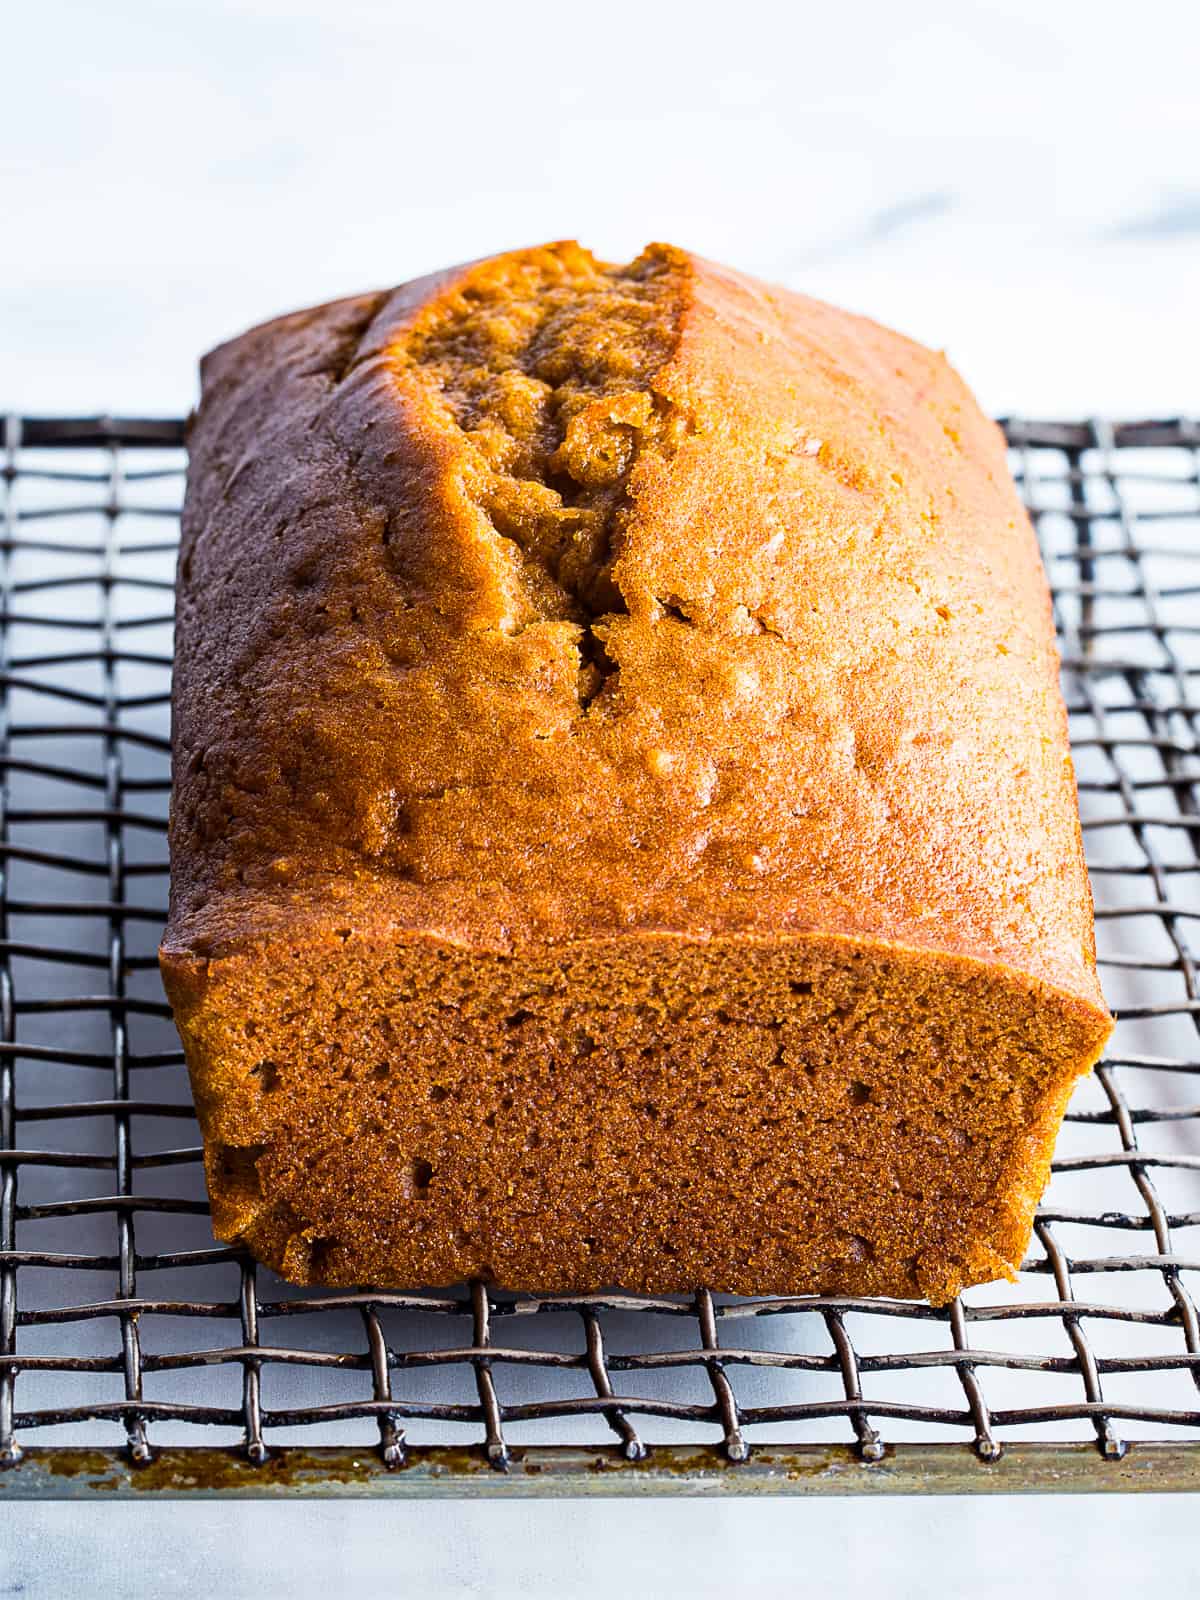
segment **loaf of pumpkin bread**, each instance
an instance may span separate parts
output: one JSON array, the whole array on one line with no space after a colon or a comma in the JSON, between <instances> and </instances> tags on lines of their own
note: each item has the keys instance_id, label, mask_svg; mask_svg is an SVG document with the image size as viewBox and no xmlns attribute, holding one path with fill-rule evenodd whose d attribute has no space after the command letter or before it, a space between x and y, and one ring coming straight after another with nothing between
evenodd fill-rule
<instances>
[{"instance_id":1,"label":"loaf of pumpkin bread","mask_svg":"<svg viewBox=\"0 0 1200 1600\"><path fill-rule=\"evenodd\" d=\"M204 361L179 564L171 914L160 957L195 1087L215 1230L297 1282L418 1286L482 1276L513 1289L850 1293L947 1298L1020 1263L1067 1096L1108 1038L1046 585L1033 534L1006 471L1002 440L944 359L870 322L656 244L621 268L560 242L274 320L219 348Z\"/></svg>"}]
</instances>

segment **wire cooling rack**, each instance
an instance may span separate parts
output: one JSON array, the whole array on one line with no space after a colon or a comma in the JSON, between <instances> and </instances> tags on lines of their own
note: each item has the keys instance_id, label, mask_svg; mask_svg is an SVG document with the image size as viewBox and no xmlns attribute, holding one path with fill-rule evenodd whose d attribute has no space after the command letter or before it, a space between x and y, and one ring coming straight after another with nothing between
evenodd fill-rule
<instances>
[{"instance_id":1,"label":"wire cooling rack","mask_svg":"<svg viewBox=\"0 0 1200 1600\"><path fill-rule=\"evenodd\" d=\"M0 625L0 1492L316 1493L822 1491L1200 1486L1200 1047L1196 941L1200 908L1200 426L1184 420L1132 424L1007 422L1014 470L1037 523L1054 589L1107 997L1121 1015L1109 1057L1073 1100L1020 1282L974 1290L949 1307L847 1298L511 1297L476 1284L450 1294L299 1292L212 1239L184 1065L159 984L154 953L165 907L172 582L183 466L181 422L8 418L4 434Z\"/></svg>"}]
</instances>

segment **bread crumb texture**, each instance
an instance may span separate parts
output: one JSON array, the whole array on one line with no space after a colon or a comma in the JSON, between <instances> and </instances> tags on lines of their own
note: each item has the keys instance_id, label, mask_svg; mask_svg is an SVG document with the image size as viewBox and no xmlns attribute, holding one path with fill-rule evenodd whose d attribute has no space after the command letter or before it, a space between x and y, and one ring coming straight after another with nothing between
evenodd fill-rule
<instances>
[{"instance_id":1,"label":"bread crumb texture","mask_svg":"<svg viewBox=\"0 0 1200 1600\"><path fill-rule=\"evenodd\" d=\"M556 243L267 323L208 356L192 446L179 581L171 915L161 955L201 1114L215 1227L297 1281L413 1285L484 1275L513 1288L880 1292L942 1299L1019 1263L1067 1093L1107 1038L1046 585L1033 536L1005 468L1002 440L943 359L869 322L658 245L624 268Z\"/></svg>"}]
</instances>

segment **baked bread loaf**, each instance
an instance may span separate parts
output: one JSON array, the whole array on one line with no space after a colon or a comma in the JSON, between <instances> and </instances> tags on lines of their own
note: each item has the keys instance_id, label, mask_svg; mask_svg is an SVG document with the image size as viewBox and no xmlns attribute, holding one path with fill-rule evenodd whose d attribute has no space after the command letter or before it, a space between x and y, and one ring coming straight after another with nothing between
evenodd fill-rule
<instances>
[{"instance_id":1,"label":"baked bread loaf","mask_svg":"<svg viewBox=\"0 0 1200 1600\"><path fill-rule=\"evenodd\" d=\"M171 914L161 953L204 1135L214 1228L298 1283L438 1285L479 1274L514 1289L867 1293L945 1299L1020 1263L1067 1095L1108 1038L1046 585L1032 532L1007 473L1001 438L944 359L875 324L659 245L619 268L560 242L274 320L205 359L179 563Z\"/></svg>"}]
</instances>

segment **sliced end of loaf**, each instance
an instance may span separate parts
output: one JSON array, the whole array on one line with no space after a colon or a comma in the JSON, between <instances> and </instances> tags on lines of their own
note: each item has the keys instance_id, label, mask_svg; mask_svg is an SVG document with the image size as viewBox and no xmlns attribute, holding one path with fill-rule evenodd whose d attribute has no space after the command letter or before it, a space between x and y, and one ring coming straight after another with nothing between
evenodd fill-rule
<instances>
[{"instance_id":1,"label":"sliced end of loaf","mask_svg":"<svg viewBox=\"0 0 1200 1600\"><path fill-rule=\"evenodd\" d=\"M204 1129L215 1227L297 1282L443 1285L477 1274L514 1289L688 1291L702 1285L733 1292L818 1292L951 1298L960 1288L1014 1272L1025 1249L1062 1110L1075 1078L1099 1055L1110 1026L1101 1012L998 967L829 937L796 938L779 947L645 935L514 956L486 956L422 938L385 950L345 929L272 951L205 963L168 955L165 964Z\"/></svg>"}]
</instances>

